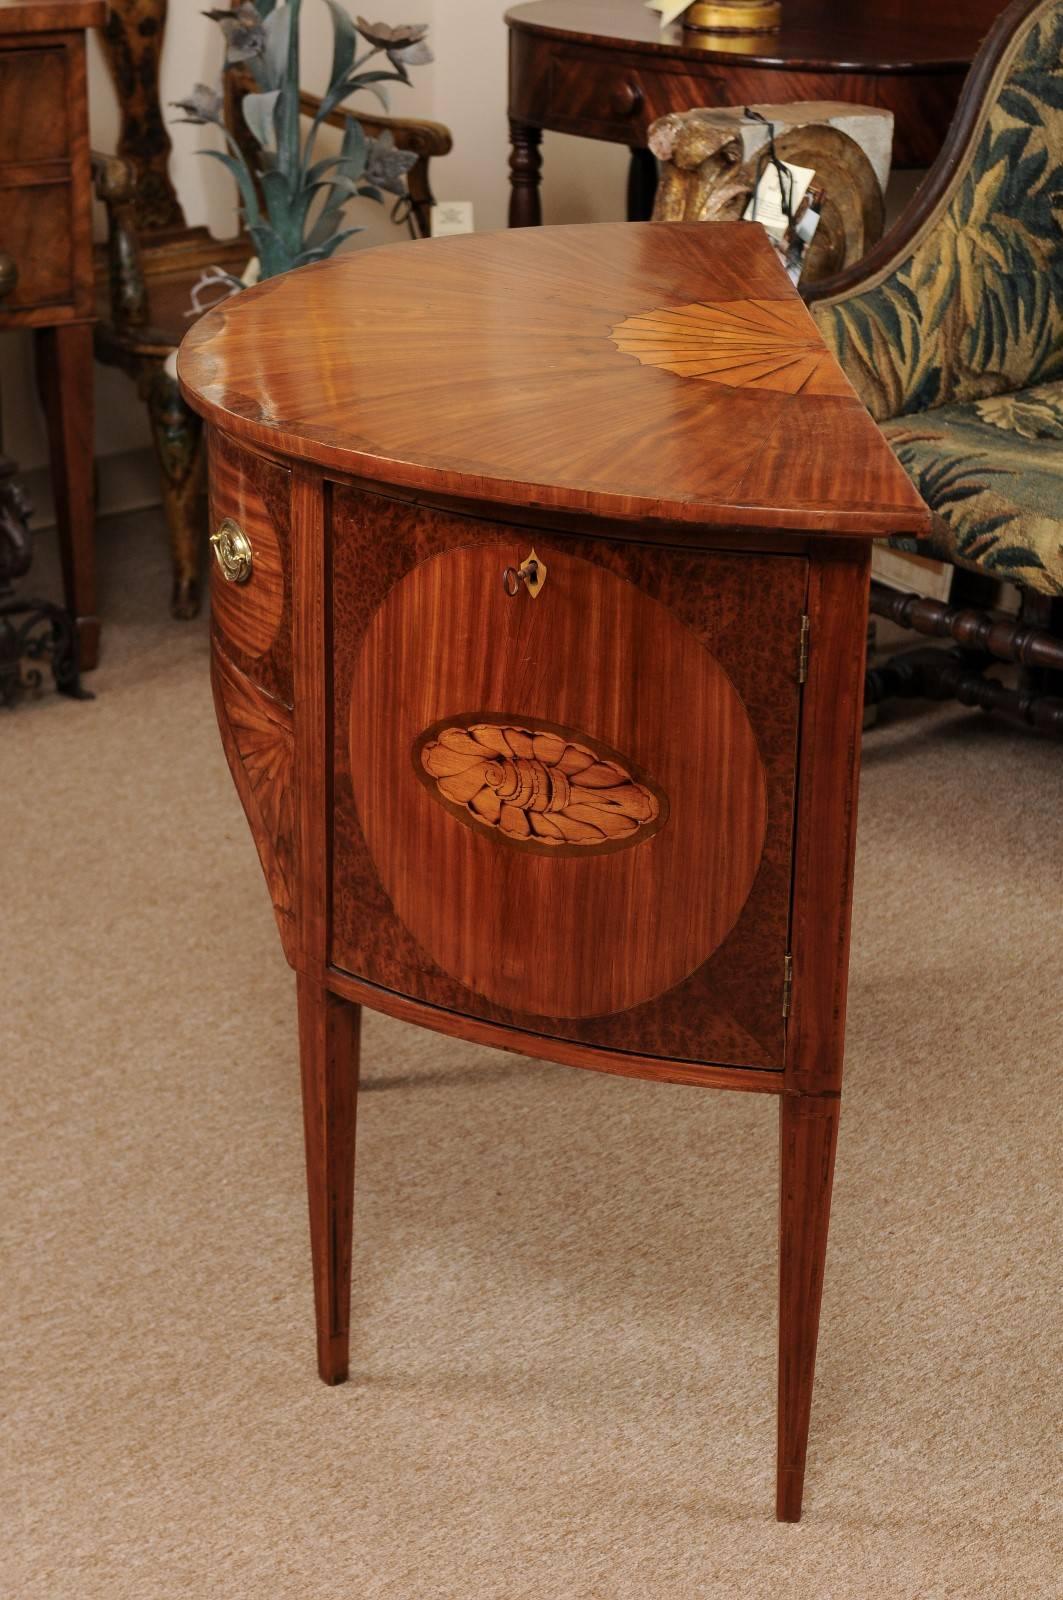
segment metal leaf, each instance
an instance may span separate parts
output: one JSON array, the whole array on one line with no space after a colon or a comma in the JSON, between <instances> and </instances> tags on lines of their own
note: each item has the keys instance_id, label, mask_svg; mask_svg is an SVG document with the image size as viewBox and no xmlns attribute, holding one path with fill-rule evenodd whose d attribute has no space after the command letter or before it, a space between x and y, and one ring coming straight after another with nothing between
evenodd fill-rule
<instances>
[{"instance_id":1,"label":"metal leaf","mask_svg":"<svg viewBox=\"0 0 1063 1600\"><path fill-rule=\"evenodd\" d=\"M272 277L289 269L295 262L287 251L274 229L267 224L257 224L248 228L258 253L262 278Z\"/></svg>"},{"instance_id":2,"label":"metal leaf","mask_svg":"<svg viewBox=\"0 0 1063 1600\"><path fill-rule=\"evenodd\" d=\"M328 174L332 172L356 179L363 174L365 166L365 151L354 157L346 157L342 154L329 157L314 164L306 175L306 183L312 187L318 187L324 182L328 182Z\"/></svg>"},{"instance_id":3,"label":"metal leaf","mask_svg":"<svg viewBox=\"0 0 1063 1600\"><path fill-rule=\"evenodd\" d=\"M199 153L219 161L231 172L236 181L240 194L246 221L250 227L259 221L260 213L253 181L244 163L233 156L221 151L206 149Z\"/></svg>"},{"instance_id":4,"label":"metal leaf","mask_svg":"<svg viewBox=\"0 0 1063 1600\"><path fill-rule=\"evenodd\" d=\"M343 201L336 205L327 204L318 215L304 242L304 248L313 248L322 245L336 229L342 214Z\"/></svg>"},{"instance_id":5,"label":"metal leaf","mask_svg":"<svg viewBox=\"0 0 1063 1600\"><path fill-rule=\"evenodd\" d=\"M344 242L349 238L365 230L358 226L352 226L341 231L330 238L323 244L317 247L306 251L301 255L299 265L315 260L327 259Z\"/></svg>"},{"instance_id":6,"label":"metal leaf","mask_svg":"<svg viewBox=\"0 0 1063 1600\"><path fill-rule=\"evenodd\" d=\"M287 4L269 14L264 23L265 47L263 59L265 80L272 88L281 88L285 78L291 34L291 8Z\"/></svg>"},{"instance_id":7,"label":"metal leaf","mask_svg":"<svg viewBox=\"0 0 1063 1600\"><path fill-rule=\"evenodd\" d=\"M313 190L330 189L337 195L358 195L361 191L357 183L353 178L340 174L324 180L311 186ZM334 203L330 200L330 205Z\"/></svg>"},{"instance_id":8,"label":"metal leaf","mask_svg":"<svg viewBox=\"0 0 1063 1600\"><path fill-rule=\"evenodd\" d=\"M245 122L257 141L265 149L275 146L275 111L281 90L273 89L259 93L248 93L243 97L242 111Z\"/></svg>"},{"instance_id":9,"label":"metal leaf","mask_svg":"<svg viewBox=\"0 0 1063 1600\"><path fill-rule=\"evenodd\" d=\"M353 62L356 47L357 35L352 19L336 0L324 0L331 12L334 34L333 57L328 89L335 89L345 80Z\"/></svg>"},{"instance_id":10,"label":"metal leaf","mask_svg":"<svg viewBox=\"0 0 1063 1600\"><path fill-rule=\"evenodd\" d=\"M368 151L368 142L362 124L354 117L348 114L341 144L341 154L345 160L352 162L360 162L363 170Z\"/></svg>"}]
</instances>

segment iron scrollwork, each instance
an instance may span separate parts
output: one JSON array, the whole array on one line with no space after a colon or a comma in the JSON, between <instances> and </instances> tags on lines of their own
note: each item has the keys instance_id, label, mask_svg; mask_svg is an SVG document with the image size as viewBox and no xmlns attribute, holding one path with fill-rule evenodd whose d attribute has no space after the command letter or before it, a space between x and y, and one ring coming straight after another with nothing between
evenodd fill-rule
<instances>
[{"instance_id":1,"label":"iron scrollwork","mask_svg":"<svg viewBox=\"0 0 1063 1600\"><path fill-rule=\"evenodd\" d=\"M33 555L28 523L31 508L27 495L14 477L13 462L0 456L0 706L11 708L22 695L39 691L43 680L43 666L49 665L57 690L77 699L93 698L81 687L77 630L72 616L62 606L40 599L14 595L13 582L28 573Z\"/></svg>"}]
</instances>

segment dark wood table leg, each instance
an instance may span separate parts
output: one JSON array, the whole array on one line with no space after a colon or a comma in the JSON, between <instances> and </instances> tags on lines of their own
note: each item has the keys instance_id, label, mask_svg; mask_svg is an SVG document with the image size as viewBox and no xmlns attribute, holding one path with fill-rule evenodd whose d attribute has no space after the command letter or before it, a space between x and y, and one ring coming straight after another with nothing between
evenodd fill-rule
<instances>
[{"instance_id":1,"label":"dark wood table leg","mask_svg":"<svg viewBox=\"0 0 1063 1600\"><path fill-rule=\"evenodd\" d=\"M658 171L656 158L648 148L632 147L630 151L630 160L627 189L627 217L629 221L651 221L658 182Z\"/></svg>"},{"instance_id":2,"label":"dark wood table leg","mask_svg":"<svg viewBox=\"0 0 1063 1600\"><path fill-rule=\"evenodd\" d=\"M203 503L204 467L201 420L182 400L177 380L161 365L156 364L145 383L152 436L161 476L163 504L170 540L172 561L171 615L177 620L192 620L200 610L200 573L207 532Z\"/></svg>"},{"instance_id":3,"label":"dark wood table leg","mask_svg":"<svg viewBox=\"0 0 1063 1600\"><path fill-rule=\"evenodd\" d=\"M340 999L301 973L297 980L302 1088L319 1374L328 1385L343 1383L348 1375L356 1112L359 1068L360 1007Z\"/></svg>"},{"instance_id":4,"label":"dark wood table leg","mask_svg":"<svg viewBox=\"0 0 1063 1600\"><path fill-rule=\"evenodd\" d=\"M96 599L95 557L94 434L92 324L85 321L40 329L35 336L38 381L47 424L66 607L75 619L80 647L80 667L85 671L97 666L100 628Z\"/></svg>"},{"instance_id":5,"label":"dark wood table leg","mask_svg":"<svg viewBox=\"0 0 1063 1600\"><path fill-rule=\"evenodd\" d=\"M510 119L511 149L509 161L511 192L508 221L511 228L540 225L542 221L540 188L541 164L541 129Z\"/></svg>"},{"instance_id":6,"label":"dark wood table leg","mask_svg":"<svg viewBox=\"0 0 1063 1600\"><path fill-rule=\"evenodd\" d=\"M780 1101L780 1271L778 1393L777 1520L795 1522L800 1519L839 1116L840 1100L836 1094L818 1095L783 1094Z\"/></svg>"}]
</instances>

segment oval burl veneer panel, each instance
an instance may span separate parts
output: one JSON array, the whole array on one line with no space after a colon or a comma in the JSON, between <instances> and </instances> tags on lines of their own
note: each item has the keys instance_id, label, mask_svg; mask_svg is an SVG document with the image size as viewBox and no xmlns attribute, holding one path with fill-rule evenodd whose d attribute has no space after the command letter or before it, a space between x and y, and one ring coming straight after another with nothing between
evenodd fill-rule
<instances>
[{"instance_id":1,"label":"oval burl veneer panel","mask_svg":"<svg viewBox=\"0 0 1063 1600\"><path fill-rule=\"evenodd\" d=\"M210 481L211 533L227 518L234 520L249 540L252 548L252 571L246 582L227 581L212 551L210 559L212 621L228 652L262 686L289 705L291 700L291 650L286 615L288 608L287 547L289 520L290 470L214 437L211 442Z\"/></svg>"},{"instance_id":2,"label":"oval burl veneer panel","mask_svg":"<svg viewBox=\"0 0 1063 1600\"><path fill-rule=\"evenodd\" d=\"M745 707L720 663L662 604L610 571L557 548L548 557L549 576L540 596L505 596L500 580L508 546L491 540L426 559L392 588L366 630L354 667L349 714L351 769L356 802L369 853L395 910L431 961L479 995L527 1015L577 1019L621 1012L671 988L707 960L735 923L757 874L766 828L766 777ZM571 791L581 770L614 795L608 807L575 804L582 837L531 849L522 825L572 814ZM493 738L497 750L496 787L513 791L508 834L490 820L454 814L485 787ZM440 793L440 781L460 774L425 771L425 751L446 749L448 742L466 781ZM626 837L607 840L601 811L612 807ZM573 768L572 783L549 784L550 763ZM546 805L534 814L527 807L535 792ZM554 795L566 804L546 810Z\"/></svg>"}]
</instances>

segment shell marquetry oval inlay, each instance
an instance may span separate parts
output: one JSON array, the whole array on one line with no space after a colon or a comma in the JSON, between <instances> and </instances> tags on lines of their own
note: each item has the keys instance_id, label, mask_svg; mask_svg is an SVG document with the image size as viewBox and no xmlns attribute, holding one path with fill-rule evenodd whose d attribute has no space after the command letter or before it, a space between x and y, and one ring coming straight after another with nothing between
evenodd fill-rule
<instances>
[{"instance_id":1,"label":"shell marquetry oval inlay","mask_svg":"<svg viewBox=\"0 0 1063 1600\"><path fill-rule=\"evenodd\" d=\"M567 849L580 854L615 849L640 842L659 830L667 817L667 799L614 755L591 749L582 736L562 730L529 727L515 722L463 719L435 725L418 738L413 753L417 774L459 820L526 848L554 854Z\"/></svg>"},{"instance_id":2,"label":"shell marquetry oval inlay","mask_svg":"<svg viewBox=\"0 0 1063 1600\"><path fill-rule=\"evenodd\" d=\"M731 387L746 387L783 393L843 396L852 393L822 344L807 311L799 301L742 299L712 303L702 302L636 314L612 329L611 338L619 350L641 362L686 377Z\"/></svg>"}]
</instances>

